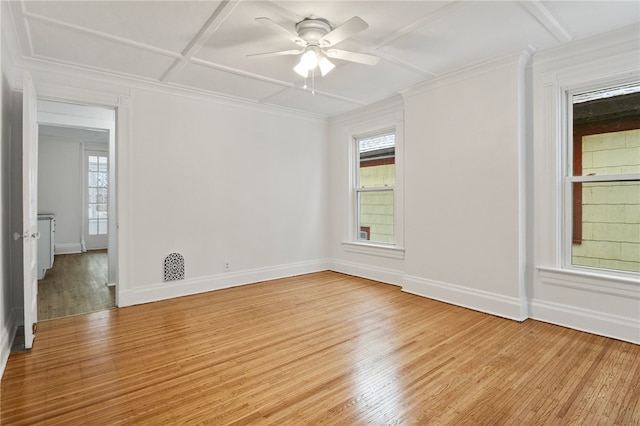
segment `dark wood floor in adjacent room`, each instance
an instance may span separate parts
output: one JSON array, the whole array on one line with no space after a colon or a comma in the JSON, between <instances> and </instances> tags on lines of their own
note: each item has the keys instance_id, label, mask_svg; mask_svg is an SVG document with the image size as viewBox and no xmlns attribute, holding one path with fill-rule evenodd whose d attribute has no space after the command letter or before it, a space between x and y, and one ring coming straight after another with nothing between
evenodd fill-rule
<instances>
[{"instance_id":1,"label":"dark wood floor in adjacent room","mask_svg":"<svg viewBox=\"0 0 640 426\"><path fill-rule=\"evenodd\" d=\"M108 257L107 250L93 250L84 253L56 255L52 269L46 271L44 278L38 281L38 321L98 311L115 307L115 286L106 286L108 277Z\"/></svg>"},{"instance_id":2,"label":"dark wood floor in adjacent room","mask_svg":"<svg viewBox=\"0 0 640 426\"><path fill-rule=\"evenodd\" d=\"M385 425L389 424L556 425L636 425L640 423L640 346L531 320L520 323L403 293L399 288L332 272L322 272L165 301L42 322L31 353L11 353L1 384L1 425L66 424L70 425L161 424Z\"/></svg>"}]
</instances>

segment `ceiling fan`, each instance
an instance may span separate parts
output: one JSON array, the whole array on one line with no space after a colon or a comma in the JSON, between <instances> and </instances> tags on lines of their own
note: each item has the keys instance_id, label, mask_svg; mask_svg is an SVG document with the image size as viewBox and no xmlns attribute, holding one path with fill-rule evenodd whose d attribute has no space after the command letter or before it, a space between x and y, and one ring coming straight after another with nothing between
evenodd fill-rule
<instances>
[{"instance_id":1,"label":"ceiling fan","mask_svg":"<svg viewBox=\"0 0 640 426\"><path fill-rule=\"evenodd\" d=\"M376 65L381 58L373 55L337 49L332 47L368 27L368 24L356 15L341 25L333 28L327 19L311 16L295 24L295 31L280 24L266 17L255 18L260 23L270 26L301 47L300 49L286 50L253 54L246 56L266 56L301 55L300 61L293 69L303 77L307 78L310 72L318 67L323 77L336 66L328 58L336 59L370 65Z\"/></svg>"}]
</instances>

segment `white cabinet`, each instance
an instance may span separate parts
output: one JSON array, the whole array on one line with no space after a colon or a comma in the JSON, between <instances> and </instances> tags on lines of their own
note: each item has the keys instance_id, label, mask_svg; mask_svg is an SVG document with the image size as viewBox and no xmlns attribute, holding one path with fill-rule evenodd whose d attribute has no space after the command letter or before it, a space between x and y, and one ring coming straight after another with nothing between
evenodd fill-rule
<instances>
[{"instance_id":1,"label":"white cabinet","mask_svg":"<svg viewBox=\"0 0 640 426\"><path fill-rule=\"evenodd\" d=\"M38 250L37 254L38 258L38 280L44 278L45 272L53 266L54 256L55 215L51 214L38 214L38 231L40 235L38 242Z\"/></svg>"}]
</instances>

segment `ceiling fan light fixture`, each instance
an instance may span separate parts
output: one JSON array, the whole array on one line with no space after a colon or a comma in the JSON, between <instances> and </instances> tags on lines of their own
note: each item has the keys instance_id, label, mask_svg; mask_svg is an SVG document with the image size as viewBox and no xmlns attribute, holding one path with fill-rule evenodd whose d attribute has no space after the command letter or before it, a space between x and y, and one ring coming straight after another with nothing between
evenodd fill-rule
<instances>
[{"instance_id":1,"label":"ceiling fan light fixture","mask_svg":"<svg viewBox=\"0 0 640 426\"><path fill-rule=\"evenodd\" d=\"M314 49L308 49L302 56L299 63L294 67L294 71L300 75L306 78L309 72L315 69L318 65L319 60L318 57L318 52Z\"/></svg>"},{"instance_id":2,"label":"ceiling fan light fixture","mask_svg":"<svg viewBox=\"0 0 640 426\"><path fill-rule=\"evenodd\" d=\"M312 70L316 68L318 65L318 54L316 50L314 49L310 49L302 55L301 60L301 61L308 70Z\"/></svg>"},{"instance_id":3,"label":"ceiling fan light fixture","mask_svg":"<svg viewBox=\"0 0 640 426\"><path fill-rule=\"evenodd\" d=\"M317 48L311 48L303 54L298 64L294 67L294 71L306 79L310 72L319 67L322 76L324 76L336 66L330 61L323 54L319 52Z\"/></svg>"},{"instance_id":4,"label":"ceiling fan light fixture","mask_svg":"<svg viewBox=\"0 0 640 426\"><path fill-rule=\"evenodd\" d=\"M321 74L323 77L328 73L334 68L335 68L335 65L324 56L322 56L318 61L318 65L320 69Z\"/></svg>"},{"instance_id":5,"label":"ceiling fan light fixture","mask_svg":"<svg viewBox=\"0 0 640 426\"><path fill-rule=\"evenodd\" d=\"M309 77L308 76L309 70L305 65L302 60L294 67L294 71L301 76L305 78Z\"/></svg>"}]
</instances>

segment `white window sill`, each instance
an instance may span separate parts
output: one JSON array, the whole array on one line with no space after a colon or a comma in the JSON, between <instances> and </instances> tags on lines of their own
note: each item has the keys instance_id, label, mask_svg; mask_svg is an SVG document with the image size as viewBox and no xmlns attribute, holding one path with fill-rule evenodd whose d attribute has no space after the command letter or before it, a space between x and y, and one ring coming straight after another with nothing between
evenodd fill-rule
<instances>
[{"instance_id":1,"label":"white window sill","mask_svg":"<svg viewBox=\"0 0 640 426\"><path fill-rule=\"evenodd\" d=\"M640 299L640 277L635 274L631 273L627 276L576 270L546 267L537 267L540 277L541 282L544 284L576 289L628 298Z\"/></svg>"},{"instance_id":2,"label":"white window sill","mask_svg":"<svg viewBox=\"0 0 640 426\"><path fill-rule=\"evenodd\" d=\"M346 252L385 257L395 259L404 260L405 254L405 249L394 246L370 243L358 242L346 242L346 241L341 243Z\"/></svg>"}]
</instances>

